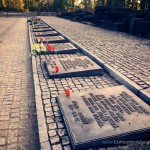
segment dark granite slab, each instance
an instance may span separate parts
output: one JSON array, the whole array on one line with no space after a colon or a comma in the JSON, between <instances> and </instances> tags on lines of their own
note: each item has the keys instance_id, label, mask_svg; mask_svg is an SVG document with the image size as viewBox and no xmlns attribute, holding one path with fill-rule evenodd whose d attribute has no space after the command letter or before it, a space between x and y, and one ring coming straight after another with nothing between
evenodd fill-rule
<instances>
[{"instance_id":1,"label":"dark granite slab","mask_svg":"<svg viewBox=\"0 0 150 150\"><path fill-rule=\"evenodd\" d=\"M47 25L33 25L33 29L45 29L50 27Z\"/></svg>"},{"instance_id":2,"label":"dark granite slab","mask_svg":"<svg viewBox=\"0 0 150 150\"><path fill-rule=\"evenodd\" d=\"M60 34L58 32L54 31L49 31L45 32L35 32L35 35L38 36L54 36Z\"/></svg>"},{"instance_id":3,"label":"dark granite slab","mask_svg":"<svg viewBox=\"0 0 150 150\"><path fill-rule=\"evenodd\" d=\"M60 78L67 77L82 76L99 75L103 74L103 72L102 68L93 61L86 56L83 56L79 57L63 58L59 58L49 61L50 62L45 62L45 64L48 74L50 78ZM55 67L56 66L58 66L59 70L60 71L56 72Z\"/></svg>"},{"instance_id":4,"label":"dark granite slab","mask_svg":"<svg viewBox=\"0 0 150 150\"><path fill-rule=\"evenodd\" d=\"M78 52L78 49L70 43L52 43L51 45L53 46L55 50L53 51L48 51L47 49L46 54L73 54Z\"/></svg>"},{"instance_id":5,"label":"dark granite slab","mask_svg":"<svg viewBox=\"0 0 150 150\"><path fill-rule=\"evenodd\" d=\"M53 31L53 29L51 28L40 28L38 29L33 29L33 32L42 32Z\"/></svg>"},{"instance_id":6,"label":"dark granite slab","mask_svg":"<svg viewBox=\"0 0 150 150\"><path fill-rule=\"evenodd\" d=\"M43 39L43 43L49 42L50 43L63 43L67 41L66 39L61 36L45 36L47 37L43 36L39 36L38 35L37 40L39 43L41 37Z\"/></svg>"},{"instance_id":7,"label":"dark granite slab","mask_svg":"<svg viewBox=\"0 0 150 150\"><path fill-rule=\"evenodd\" d=\"M63 95L59 95L57 98L64 120L72 143L73 149L83 149L85 148L116 144L125 144L125 141L142 139L143 138L148 138L150 134L150 107L144 102L131 92L124 86L118 86L114 87L101 89L97 89L90 91L85 92L73 93L69 96Z\"/></svg>"}]
</instances>

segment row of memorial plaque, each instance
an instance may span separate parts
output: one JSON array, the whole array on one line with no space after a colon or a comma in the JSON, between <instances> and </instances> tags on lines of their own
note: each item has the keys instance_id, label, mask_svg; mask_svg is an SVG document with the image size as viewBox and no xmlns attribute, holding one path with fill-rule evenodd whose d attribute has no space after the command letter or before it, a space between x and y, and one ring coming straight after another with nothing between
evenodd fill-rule
<instances>
[{"instance_id":1,"label":"row of memorial plaque","mask_svg":"<svg viewBox=\"0 0 150 150\"><path fill-rule=\"evenodd\" d=\"M121 85L119 86L101 89L97 89L90 91L75 93L69 96L63 95L59 95L57 98L58 103L65 122L66 126L72 145L73 149L79 150L88 148L93 147L98 147L106 145L118 144L125 144L125 141L130 140L150 139L150 107L144 102L131 92L125 87ZM93 61L86 56L79 56L81 57L61 58L56 58L47 62L44 62L46 68L49 76L49 78L59 78L68 77L98 75L104 74L102 68ZM42 24L40 29L40 25L35 26L33 30L34 30L37 39L42 38L45 43L48 41L50 43L55 47L55 53L61 54L74 53L78 52L78 49L70 43L65 41L66 39L64 38L51 28ZM54 52L51 52L52 55Z\"/></svg>"},{"instance_id":2,"label":"row of memorial plaque","mask_svg":"<svg viewBox=\"0 0 150 150\"><path fill-rule=\"evenodd\" d=\"M47 50L46 54L73 54L78 52L78 48L77 48L66 40L67 39L62 36L56 31L52 28L47 25L44 26L43 23L40 27L40 25L33 26L33 30L36 38L35 40L36 42L40 42L42 38L42 42L45 44L48 43L48 44L53 46L56 49L52 50Z\"/></svg>"},{"instance_id":3,"label":"row of memorial plaque","mask_svg":"<svg viewBox=\"0 0 150 150\"><path fill-rule=\"evenodd\" d=\"M102 68L93 61L86 56L81 56L78 58L75 57L71 58L57 58L57 59L46 62L44 62L46 68L49 76L49 78L61 78L66 77L83 76L102 75L103 73L103 72ZM47 50L46 54L73 54L78 52L78 48L77 48L66 40L67 39L63 37L57 32L52 28L47 25L44 26L43 23L40 27L40 25L34 25L33 28L34 33L35 33L37 43L38 42L40 42L42 38L42 42L46 45L48 44L53 46L55 49L51 51L52 50L49 51ZM56 67L57 65L57 69L56 71Z\"/></svg>"}]
</instances>

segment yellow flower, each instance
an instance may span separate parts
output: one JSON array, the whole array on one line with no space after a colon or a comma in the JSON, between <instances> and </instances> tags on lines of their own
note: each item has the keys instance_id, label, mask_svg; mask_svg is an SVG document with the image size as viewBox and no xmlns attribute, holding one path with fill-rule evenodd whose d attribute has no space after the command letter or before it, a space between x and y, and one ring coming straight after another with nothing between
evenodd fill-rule
<instances>
[{"instance_id":1,"label":"yellow flower","mask_svg":"<svg viewBox=\"0 0 150 150\"><path fill-rule=\"evenodd\" d=\"M43 45L40 46L41 51L45 51L44 52L46 51L46 47Z\"/></svg>"},{"instance_id":2,"label":"yellow flower","mask_svg":"<svg viewBox=\"0 0 150 150\"><path fill-rule=\"evenodd\" d=\"M38 43L37 43L33 45L32 48L32 52L34 52L34 53L43 51L44 53L47 49L45 48L47 47Z\"/></svg>"}]
</instances>

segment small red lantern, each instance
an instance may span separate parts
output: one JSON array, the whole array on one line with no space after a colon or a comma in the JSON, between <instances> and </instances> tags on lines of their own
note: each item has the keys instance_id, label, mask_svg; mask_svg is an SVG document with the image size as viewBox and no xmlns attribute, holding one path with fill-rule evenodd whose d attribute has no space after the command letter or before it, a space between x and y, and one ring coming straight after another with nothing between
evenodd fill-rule
<instances>
[{"instance_id":1,"label":"small red lantern","mask_svg":"<svg viewBox=\"0 0 150 150\"><path fill-rule=\"evenodd\" d=\"M51 49L53 52L55 49L55 48L52 44Z\"/></svg>"},{"instance_id":2,"label":"small red lantern","mask_svg":"<svg viewBox=\"0 0 150 150\"><path fill-rule=\"evenodd\" d=\"M40 38L40 42L44 41L43 40L43 38Z\"/></svg>"},{"instance_id":3,"label":"small red lantern","mask_svg":"<svg viewBox=\"0 0 150 150\"><path fill-rule=\"evenodd\" d=\"M47 43L46 44L48 51L54 51L55 50L54 46Z\"/></svg>"},{"instance_id":4,"label":"small red lantern","mask_svg":"<svg viewBox=\"0 0 150 150\"><path fill-rule=\"evenodd\" d=\"M57 74L59 71L59 67L57 66L55 66L55 70Z\"/></svg>"},{"instance_id":5,"label":"small red lantern","mask_svg":"<svg viewBox=\"0 0 150 150\"><path fill-rule=\"evenodd\" d=\"M70 96L70 90L68 89L66 89L66 96Z\"/></svg>"},{"instance_id":6,"label":"small red lantern","mask_svg":"<svg viewBox=\"0 0 150 150\"><path fill-rule=\"evenodd\" d=\"M48 40L46 43L47 48L49 45Z\"/></svg>"}]
</instances>

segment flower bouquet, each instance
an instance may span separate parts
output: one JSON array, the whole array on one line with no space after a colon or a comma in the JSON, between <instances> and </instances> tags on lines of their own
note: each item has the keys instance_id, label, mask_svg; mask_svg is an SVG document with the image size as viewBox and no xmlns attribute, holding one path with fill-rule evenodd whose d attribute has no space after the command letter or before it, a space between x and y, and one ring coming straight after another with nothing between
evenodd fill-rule
<instances>
[{"instance_id":1,"label":"flower bouquet","mask_svg":"<svg viewBox=\"0 0 150 150\"><path fill-rule=\"evenodd\" d=\"M33 45L32 48L32 54L38 54L36 55L45 54L46 50L47 50L45 46L44 47L43 43L39 44L40 43L37 43Z\"/></svg>"},{"instance_id":2,"label":"flower bouquet","mask_svg":"<svg viewBox=\"0 0 150 150\"><path fill-rule=\"evenodd\" d=\"M30 17L28 17L27 22L32 22L34 20Z\"/></svg>"}]
</instances>

